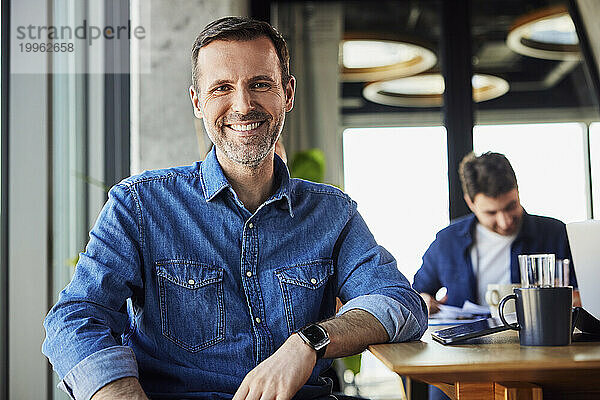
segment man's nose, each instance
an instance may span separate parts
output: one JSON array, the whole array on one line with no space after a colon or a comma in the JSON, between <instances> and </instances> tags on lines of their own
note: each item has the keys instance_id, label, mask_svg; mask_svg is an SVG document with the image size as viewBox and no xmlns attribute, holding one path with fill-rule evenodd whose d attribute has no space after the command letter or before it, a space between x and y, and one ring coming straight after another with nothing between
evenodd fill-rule
<instances>
[{"instance_id":1,"label":"man's nose","mask_svg":"<svg viewBox=\"0 0 600 400\"><path fill-rule=\"evenodd\" d=\"M248 89L243 88L236 90L232 100L232 111L237 113L244 114L248 113L252 108L252 96Z\"/></svg>"},{"instance_id":2,"label":"man's nose","mask_svg":"<svg viewBox=\"0 0 600 400\"><path fill-rule=\"evenodd\" d=\"M506 229L510 226L511 220L510 216L506 213L500 211L497 215L497 222L498 226L502 229Z\"/></svg>"}]
</instances>

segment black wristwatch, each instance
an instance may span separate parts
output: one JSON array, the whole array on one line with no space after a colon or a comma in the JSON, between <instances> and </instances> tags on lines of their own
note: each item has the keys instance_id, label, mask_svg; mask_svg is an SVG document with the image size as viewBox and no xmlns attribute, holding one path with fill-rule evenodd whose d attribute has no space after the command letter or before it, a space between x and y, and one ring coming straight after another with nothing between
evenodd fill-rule
<instances>
[{"instance_id":1,"label":"black wristwatch","mask_svg":"<svg viewBox=\"0 0 600 400\"><path fill-rule=\"evenodd\" d=\"M326 330L321 326L317 324L309 324L297 332L301 339L309 346L316 351L317 356L317 360L322 358L326 351L327 346L330 342L330 339Z\"/></svg>"}]
</instances>

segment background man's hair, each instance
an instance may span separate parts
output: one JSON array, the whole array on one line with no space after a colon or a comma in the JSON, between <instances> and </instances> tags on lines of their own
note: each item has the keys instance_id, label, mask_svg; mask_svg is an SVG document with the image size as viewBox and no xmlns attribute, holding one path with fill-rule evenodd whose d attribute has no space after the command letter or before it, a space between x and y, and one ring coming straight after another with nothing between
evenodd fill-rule
<instances>
[{"instance_id":1,"label":"background man's hair","mask_svg":"<svg viewBox=\"0 0 600 400\"><path fill-rule=\"evenodd\" d=\"M477 157L474 153L469 153L464 157L459 166L459 176L462 184L463 192L473 201L475 196L479 193L489 197L496 197L518 187L515 173L509 161L504 155L499 153L487 152Z\"/></svg>"},{"instance_id":2,"label":"background man's hair","mask_svg":"<svg viewBox=\"0 0 600 400\"><path fill-rule=\"evenodd\" d=\"M279 59L282 75L282 83L285 88L290 78L289 67L289 52L285 41L280 33L269 24L265 22L245 17L225 17L209 23L197 37L192 48L191 58L192 66L192 82L196 91L200 90L197 84L200 72L197 60L199 51L202 47L206 46L215 40L246 41L262 37L270 39L274 46Z\"/></svg>"}]
</instances>

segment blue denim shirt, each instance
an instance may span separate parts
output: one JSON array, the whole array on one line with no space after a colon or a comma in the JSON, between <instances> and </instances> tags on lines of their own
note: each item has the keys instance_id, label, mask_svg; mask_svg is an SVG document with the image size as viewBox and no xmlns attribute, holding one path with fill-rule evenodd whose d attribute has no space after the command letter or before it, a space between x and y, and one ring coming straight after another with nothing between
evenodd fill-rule
<instances>
[{"instance_id":1,"label":"blue denim shirt","mask_svg":"<svg viewBox=\"0 0 600 400\"><path fill-rule=\"evenodd\" d=\"M340 313L353 309L367 310L382 323L392 341L414 340L421 337L427 325L425 305L397 268L394 258L376 242L349 196L334 187L290 178L284 163L276 156L275 163L277 191L253 213L246 210L225 177L213 150L204 161L190 166L147 172L126 179L110 190L109 199L90 234L90 240L78 263L71 283L65 288L44 322L47 334L42 349L61 379L60 387L77 399L87 399L101 387L117 378L137 376L144 390L152 399L211 398L231 398L246 374L275 351L291 334L309 323L334 316L336 295L345 303ZM317 377L331 362L320 359L302 393L309 398L323 387L323 380Z\"/></svg>"}]
</instances>

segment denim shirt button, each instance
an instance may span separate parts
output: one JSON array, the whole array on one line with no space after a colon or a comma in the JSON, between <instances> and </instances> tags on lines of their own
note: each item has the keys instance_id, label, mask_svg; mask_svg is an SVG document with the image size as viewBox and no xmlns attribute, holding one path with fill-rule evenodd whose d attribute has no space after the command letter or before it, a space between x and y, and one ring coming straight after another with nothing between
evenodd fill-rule
<instances>
[{"instance_id":1,"label":"denim shirt button","mask_svg":"<svg viewBox=\"0 0 600 400\"><path fill-rule=\"evenodd\" d=\"M260 324L261 323L261 319L258 317L256 317L255 320L257 324Z\"/></svg>"},{"instance_id":2,"label":"denim shirt button","mask_svg":"<svg viewBox=\"0 0 600 400\"><path fill-rule=\"evenodd\" d=\"M253 275L251 271L247 271L246 274L247 277L252 277L252 275Z\"/></svg>"},{"instance_id":3,"label":"denim shirt button","mask_svg":"<svg viewBox=\"0 0 600 400\"><path fill-rule=\"evenodd\" d=\"M317 283L317 280L314 278L313 277L310 281L313 285Z\"/></svg>"},{"instance_id":4,"label":"denim shirt button","mask_svg":"<svg viewBox=\"0 0 600 400\"><path fill-rule=\"evenodd\" d=\"M248 226L249 229L252 229L254 227L253 223L249 223Z\"/></svg>"},{"instance_id":5,"label":"denim shirt button","mask_svg":"<svg viewBox=\"0 0 600 400\"><path fill-rule=\"evenodd\" d=\"M193 285L195 284L195 281L193 279L189 279L188 282L188 284Z\"/></svg>"}]
</instances>

